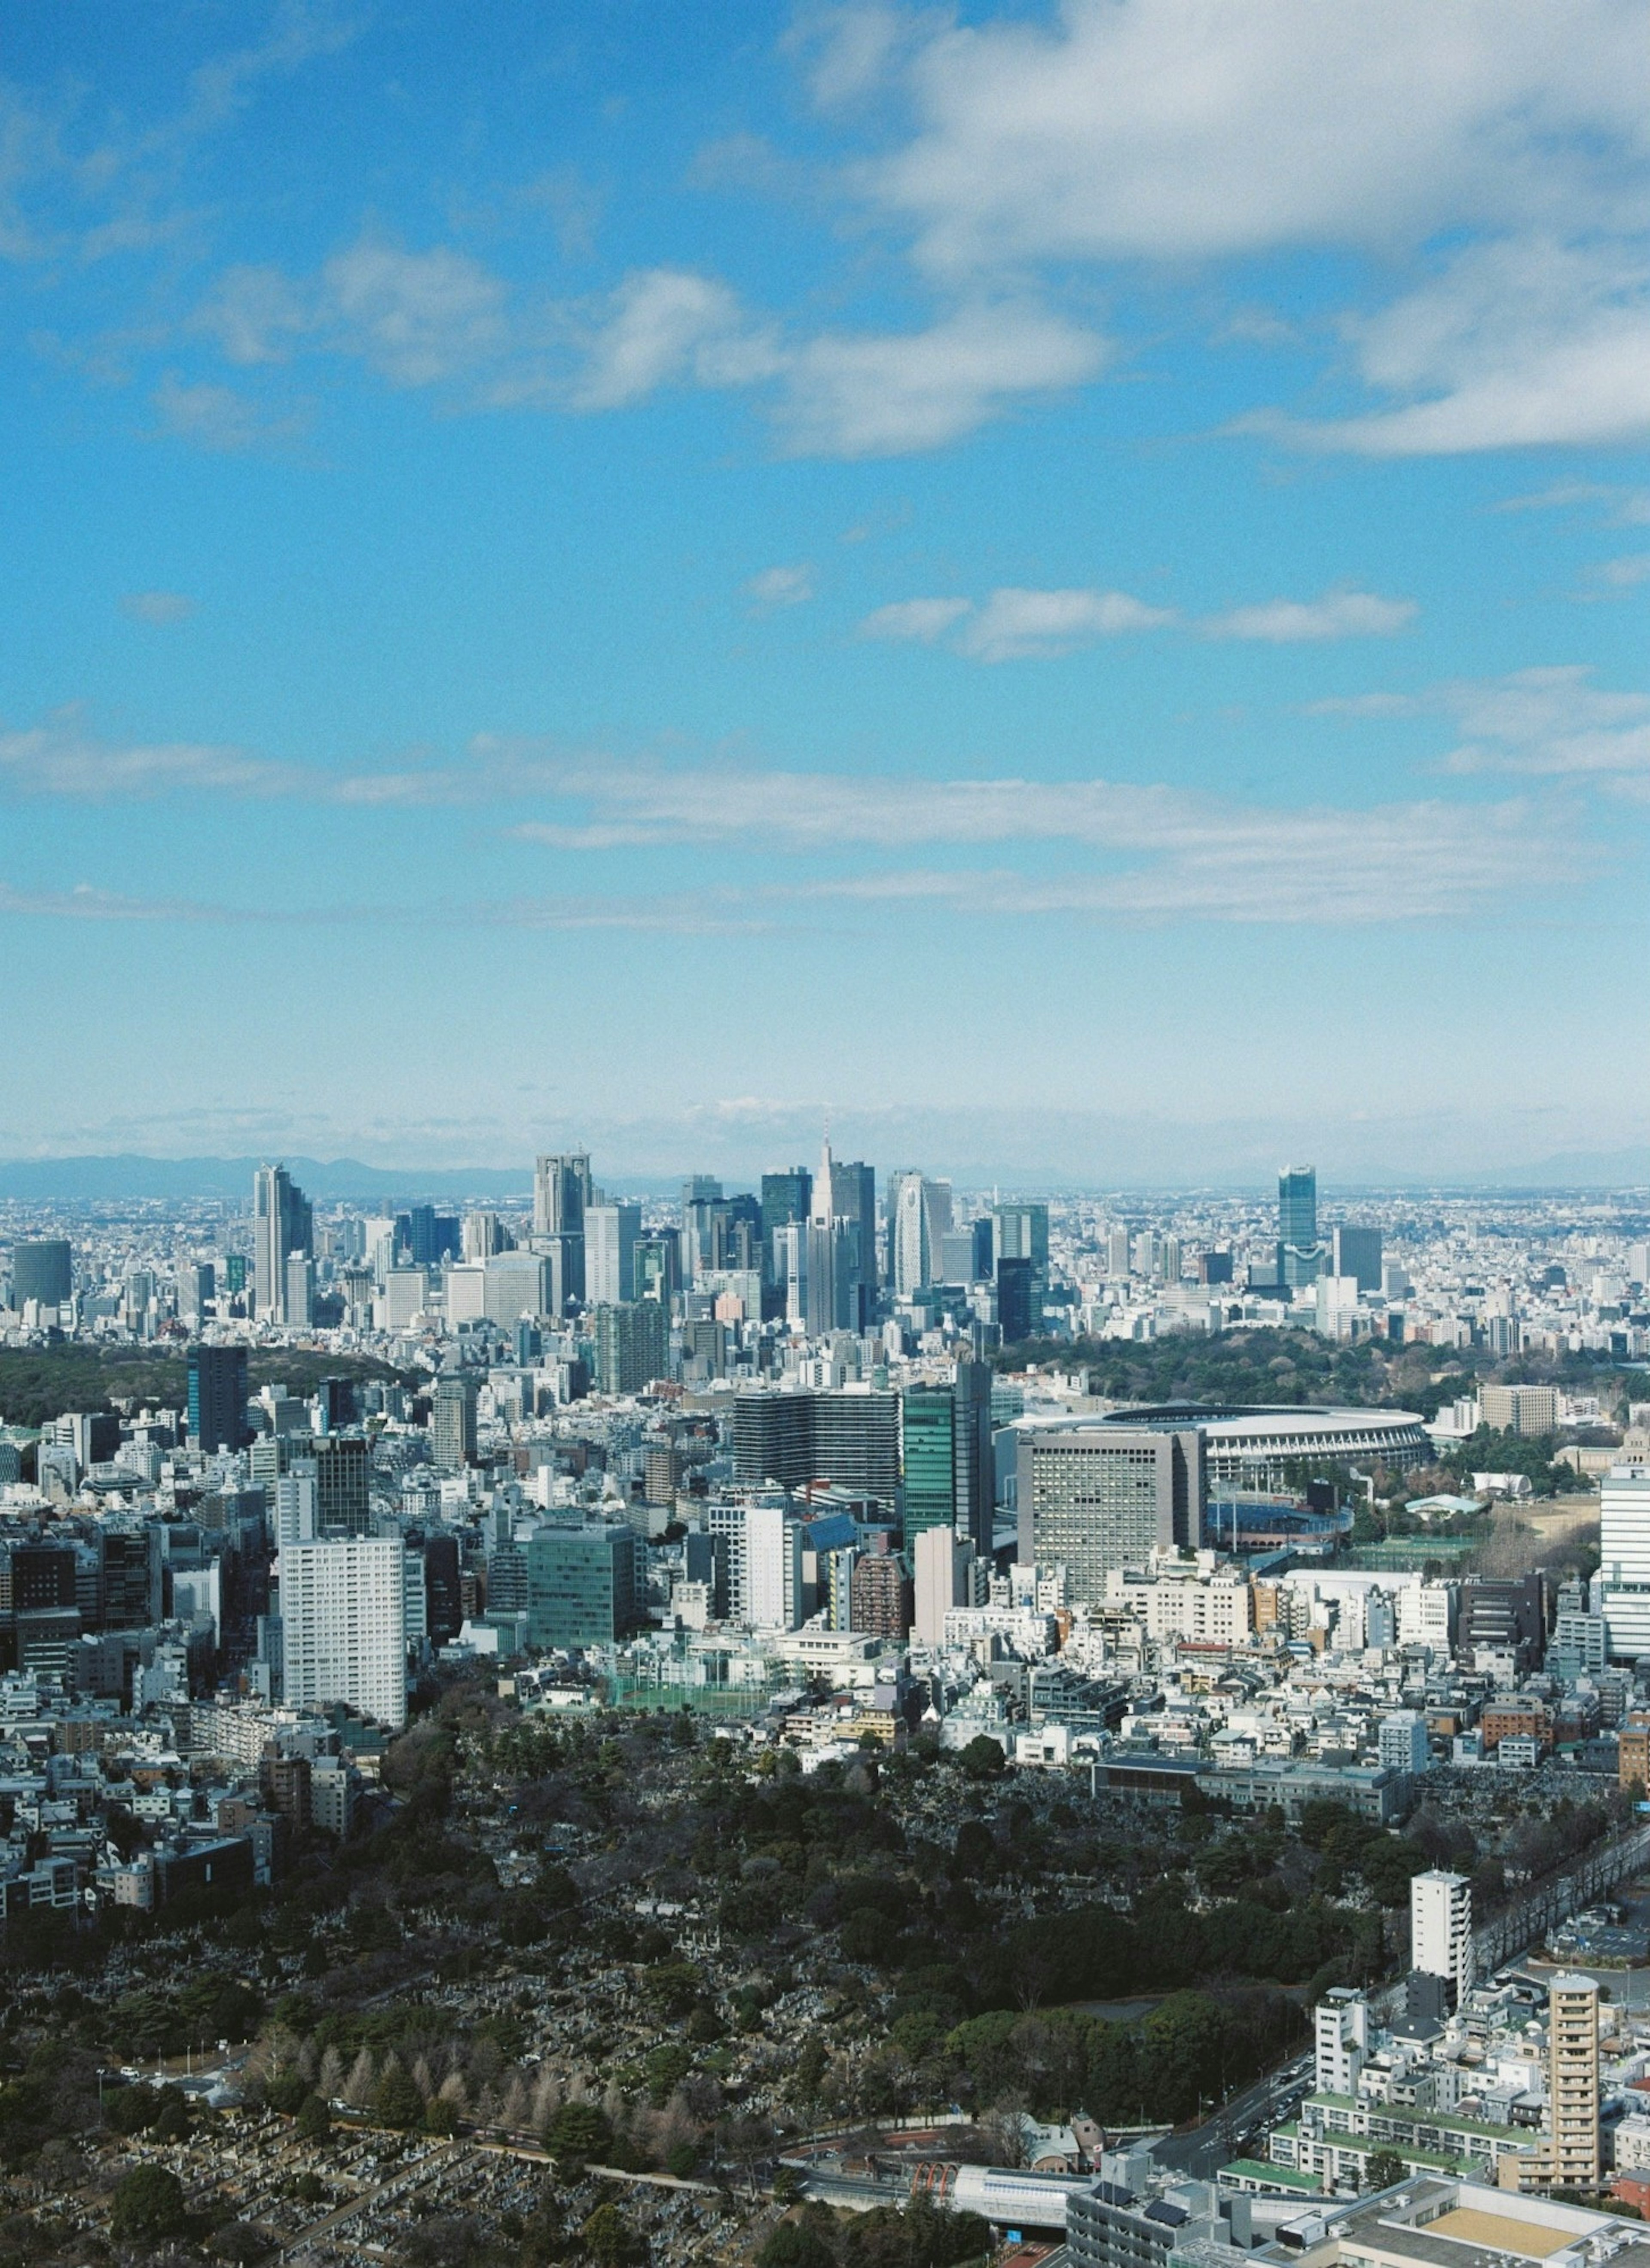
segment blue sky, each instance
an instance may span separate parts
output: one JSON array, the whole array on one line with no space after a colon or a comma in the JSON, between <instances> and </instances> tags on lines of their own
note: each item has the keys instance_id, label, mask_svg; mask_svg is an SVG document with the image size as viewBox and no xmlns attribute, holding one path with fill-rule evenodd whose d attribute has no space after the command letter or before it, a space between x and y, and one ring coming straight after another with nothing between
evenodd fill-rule
<instances>
[{"instance_id":1,"label":"blue sky","mask_svg":"<svg viewBox=\"0 0 1650 2268\"><path fill-rule=\"evenodd\" d=\"M0 932L5 960L0 1152L303 1150L403 1162L504 1161L580 1132L622 1169L770 1163L830 1118L873 1153L1135 1176L1160 1155L1186 1174L1312 1142L1326 1177L1515 1163L1641 1138L1650 563L1650 8L1644 0L1073 0L1063 9L298 6L18 4L1 58Z\"/></svg>"}]
</instances>

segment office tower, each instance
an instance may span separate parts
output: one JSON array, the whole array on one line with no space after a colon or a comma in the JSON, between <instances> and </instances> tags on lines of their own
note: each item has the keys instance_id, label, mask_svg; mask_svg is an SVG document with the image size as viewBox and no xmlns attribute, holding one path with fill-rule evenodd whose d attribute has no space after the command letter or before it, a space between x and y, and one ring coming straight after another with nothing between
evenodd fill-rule
<instances>
[{"instance_id":1,"label":"office tower","mask_svg":"<svg viewBox=\"0 0 1650 2268\"><path fill-rule=\"evenodd\" d=\"M498 1214L491 1210L476 1210L465 1214L462 1226L462 1257L467 1261L484 1261L512 1249L513 1241Z\"/></svg>"},{"instance_id":2,"label":"office tower","mask_svg":"<svg viewBox=\"0 0 1650 2268\"><path fill-rule=\"evenodd\" d=\"M903 1534L908 1546L924 1531L939 1527L954 1535L957 1527L955 1493L957 1408L952 1387L942 1383L911 1387L901 1393L903 1492Z\"/></svg>"},{"instance_id":3,"label":"office tower","mask_svg":"<svg viewBox=\"0 0 1650 2268\"><path fill-rule=\"evenodd\" d=\"M813 1389L788 1392L752 1389L735 1393L733 1425L734 1476L738 1484L795 1488L821 1479L892 1506L898 1499L900 1463L899 1395L890 1392Z\"/></svg>"},{"instance_id":4,"label":"office tower","mask_svg":"<svg viewBox=\"0 0 1650 2268\"><path fill-rule=\"evenodd\" d=\"M422 1545L424 1577L427 1633L431 1644L438 1647L451 1643L458 1637L463 1622L461 1568L458 1538L448 1535L426 1536Z\"/></svg>"},{"instance_id":5,"label":"office tower","mask_svg":"<svg viewBox=\"0 0 1650 2268\"><path fill-rule=\"evenodd\" d=\"M72 1255L68 1239L45 1239L23 1241L14 1246L12 1255L12 1307L19 1311L29 1301L45 1307L59 1307L72 1297Z\"/></svg>"},{"instance_id":6,"label":"office tower","mask_svg":"<svg viewBox=\"0 0 1650 2268\"><path fill-rule=\"evenodd\" d=\"M259 1317L277 1322L285 1321L288 1288L287 1262L293 1253L307 1256L313 1252L313 1212L309 1203L282 1165L257 1168L254 1186L254 1302Z\"/></svg>"},{"instance_id":7,"label":"office tower","mask_svg":"<svg viewBox=\"0 0 1650 2268\"><path fill-rule=\"evenodd\" d=\"M945 1285L967 1285L976 1281L976 1241L975 1232L978 1223L947 1232L943 1239L939 1262L939 1280Z\"/></svg>"},{"instance_id":8,"label":"office tower","mask_svg":"<svg viewBox=\"0 0 1650 2268\"><path fill-rule=\"evenodd\" d=\"M1359 2079L1368 2051L1368 2006L1362 1993L1349 1987L1332 1988L1315 2010L1315 2092L1352 2098L1357 2096Z\"/></svg>"},{"instance_id":9,"label":"office tower","mask_svg":"<svg viewBox=\"0 0 1650 2268\"><path fill-rule=\"evenodd\" d=\"M216 1270L211 1263L185 1264L178 1270L176 1277L176 1306L180 1318L198 1325L216 1295Z\"/></svg>"},{"instance_id":10,"label":"office tower","mask_svg":"<svg viewBox=\"0 0 1650 2268\"><path fill-rule=\"evenodd\" d=\"M790 1631L799 1627L803 1618L803 1528L788 1505L763 1503L747 1506L745 1515L743 1582L743 1618L754 1630Z\"/></svg>"},{"instance_id":11,"label":"office tower","mask_svg":"<svg viewBox=\"0 0 1650 2268\"><path fill-rule=\"evenodd\" d=\"M99 1617L101 1628L110 1631L137 1630L159 1623L163 1609L162 1532L155 1522L124 1524L101 1521L97 1538L99 1563Z\"/></svg>"},{"instance_id":12,"label":"office tower","mask_svg":"<svg viewBox=\"0 0 1650 2268\"><path fill-rule=\"evenodd\" d=\"M341 1432L356 1420L357 1408L353 1381L343 1376L328 1376L319 1380L314 1398L318 1409L320 1431L329 1434Z\"/></svg>"},{"instance_id":13,"label":"office tower","mask_svg":"<svg viewBox=\"0 0 1650 2268\"><path fill-rule=\"evenodd\" d=\"M992 1206L992 1247L995 1258L1025 1259L1030 1261L1034 1289L1040 1293L1047 1288L1049 1266L1049 1211L1046 1203L999 1203Z\"/></svg>"},{"instance_id":14,"label":"office tower","mask_svg":"<svg viewBox=\"0 0 1650 2268\"><path fill-rule=\"evenodd\" d=\"M1013 1345L1032 1337L1042 1326L1041 1305L1036 1294L1031 1261L1028 1258L1001 1258L997 1262L996 1284L998 1331L1003 1345Z\"/></svg>"},{"instance_id":15,"label":"office tower","mask_svg":"<svg viewBox=\"0 0 1650 2268\"><path fill-rule=\"evenodd\" d=\"M369 1534L372 1526L370 1498L371 1447L365 1436L340 1434L318 1438L309 1461L313 1464L317 1495L317 1529L320 1534Z\"/></svg>"},{"instance_id":16,"label":"office tower","mask_svg":"<svg viewBox=\"0 0 1650 2268\"><path fill-rule=\"evenodd\" d=\"M482 1263L482 1311L487 1320L507 1330L512 1329L520 1318L560 1313L559 1306L554 1303L553 1262L545 1254L512 1250L494 1255Z\"/></svg>"},{"instance_id":17,"label":"office tower","mask_svg":"<svg viewBox=\"0 0 1650 2268\"><path fill-rule=\"evenodd\" d=\"M265 1485L272 1507L273 1537L277 1549L290 1543L308 1543L320 1540L317 1477L313 1462L306 1459L295 1461Z\"/></svg>"},{"instance_id":18,"label":"office tower","mask_svg":"<svg viewBox=\"0 0 1650 2268\"><path fill-rule=\"evenodd\" d=\"M1481 1421L1487 1427L1536 1439L1556 1432L1559 1422L1559 1393L1556 1387L1536 1385L1502 1385L1486 1381L1480 1387L1478 1395Z\"/></svg>"},{"instance_id":19,"label":"office tower","mask_svg":"<svg viewBox=\"0 0 1650 2268\"><path fill-rule=\"evenodd\" d=\"M617 1202L586 1207L585 1217L586 1295L593 1305L611 1305L636 1300L635 1249L641 1228L640 1204Z\"/></svg>"},{"instance_id":20,"label":"office tower","mask_svg":"<svg viewBox=\"0 0 1650 2268\"><path fill-rule=\"evenodd\" d=\"M247 1356L245 1346L208 1346L195 1343L188 1349L188 1427L190 1444L205 1451L239 1450L247 1442Z\"/></svg>"},{"instance_id":21,"label":"office tower","mask_svg":"<svg viewBox=\"0 0 1650 2268\"><path fill-rule=\"evenodd\" d=\"M1126 1278L1130 1272L1131 1241L1130 1231L1126 1224L1118 1223L1109 1230L1107 1242L1107 1271L1109 1278L1116 1279Z\"/></svg>"},{"instance_id":22,"label":"office tower","mask_svg":"<svg viewBox=\"0 0 1650 2268\"><path fill-rule=\"evenodd\" d=\"M477 1384L471 1375L452 1373L436 1380L432 1396L430 1430L432 1461L438 1470L455 1474L475 1462L477 1451Z\"/></svg>"},{"instance_id":23,"label":"office tower","mask_svg":"<svg viewBox=\"0 0 1650 2268\"><path fill-rule=\"evenodd\" d=\"M945 1234L952 1227L952 1192L949 1182L930 1180L917 1172L902 1172L889 1176L888 1191L891 1276L896 1297L906 1298L938 1278Z\"/></svg>"},{"instance_id":24,"label":"office tower","mask_svg":"<svg viewBox=\"0 0 1650 2268\"><path fill-rule=\"evenodd\" d=\"M1601 1564L1595 1580L1608 1632L1611 1660L1635 1660L1650 1652L1650 1463L1625 1462L1612 1469L1601 1482Z\"/></svg>"},{"instance_id":25,"label":"office tower","mask_svg":"<svg viewBox=\"0 0 1650 2268\"><path fill-rule=\"evenodd\" d=\"M1381 1286L1382 1256L1382 1232L1378 1228L1341 1225L1333 1229L1331 1242L1331 1274L1355 1278L1360 1294L1378 1293Z\"/></svg>"},{"instance_id":26,"label":"office tower","mask_svg":"<svg viewBox=\"0 0 1650 2268\"><path fill-rule=\"evenodd\" d=\"M1315 1169L1307 1165L1282 1168L1278 1182L1278 1227L1276 1280L1290 1287L1313 1283L1322 1271L1322 1253L1317 1237L1317 1205Z\"/></svg>"},{"instance_id":27,"label":"office tower","mask_svg":"<svg viewBox=\"0 0 1650 2268\"><path fill-rule=\"evenodd\" d=\"M437 1265L439 1256L437 1247L436 1213L432 1204L417 1204L409 1209L406 1243L409 1256L413 1265L428 1269Z\"/></svg>"},{"instance_id":28,"label":"office tower","mask_svg":"<svg viewBox=\"0 0 1650 2268\"><path fill-rule=\"evenodd\" d=\"M1152 1551L1195 1549L1201 1536L1206 1491L1202 1436L1197 1431L1080 1424L1023 1430L1019 1438L1019 1560L1023 1565L1066 1568L1072 1602L1094 1606L1103 1599L1109 1572L1145 1566Z\"/></svg>"},{"instance_id":29,"label":"office tower","mask_svg":"<svg viewBox=\"0 0 1650 2268\"><path fill-rule=\"evenodd\" d=\"M280 1591L284 1645L284 1693L286 1705L298 1709L341 1702L395 1730L406 1718L405 1546L398 1535L283 1543L280 1552Z\"/></svg>"},{"instance_id":30,"label":"office tower","mask_svg":"<svg viewBox=\"0 0 1650 2268\"><path fill-rule=\"evenodd\" d=\"M1560 1972L1551 1979L1549 1999L1548 2080L1551 2181L1556 2189L1587 2192L1597 2191L1601 2177L1600 2115L1599 1987L1595 1978L1576 1972Z\"/></svg>"},{"instance_id":31,"label":"office tower","mask_svg":"<svg viewBox=\"0 0 1650 2268\"><path fill-rule=\"evenodd\" d=\"M232 1252L225 1256L224 1264L225 1289L232 1298L245 1292L247 1285L248 1267L247 1255L239 1252Z\"/></svg>"},{"instance_id":32,"label":"office tower","mask_svg":"<svg viewBox=\"0 0 1650 2268\"><path fill-rule=\"evenodd\" d=\"M1434 1868L1414 1876L1411 1881L1411 1969L1445 1980L1448 2006L1457 2007L1474 1980L1470 1885L1466 1877Z\"/></svg>"},{"instance_id":33,"label":"office tower","mask_svg":"<svg viewBox=\"0 0 1650 2268\"><path fill-rule=\"evenodd\" d=\"M977 1564L972 1543L942 1527L930 1527L911 1539L908 1529L907 1550L914 1566L914 1609L912 1634L917 1644L936 1649L943 1644L945 1616L952 1609L972 1603L971 1572Z\"/></svg>"},{"instance_id":34,"label":"office tower","mask_svg":"<svg viewBox=\"0 0 1650 2268\"><path fill-rule=\"evenodd\" d=\"M877 1249L877 1218L874 1168L862 1160L832 1162L832 1218L847 1230L852 1274L843 1318L840 1327L859 1331L868 1329L875 1315L880 1276Z\"/></svg>"},{"instance_id":35,"label":"office tower","mask_svg":"<svg viewBox=\"0 0 1650 2268\"><path fill-rule=\"evenodd\" d=\"M1197 1279L1205 1285L1231 1285L1234 1280L1234 1256L1229 1249L1205 1250L1199 1255L1197 1264Z\"/></svg>"},{"instance_id":36,"label":"office tower","mask_svg":"<svg viewBox=\"0 0 1650 2268\"><path fill-rule=\"evenodd\" d=\"M684 1214L694 1205L716 1204L721 1201L724 1194L722 1183L717 1176L696 1174L686 1178L682 1184L681 1200Z\"/></svg>"},{"instance_id":37,"label":"office tower","mask_svg":"<svg viewBox=\"0 0 1650 2268\"><path fill-rule=\"evenodd\" d=\"M541 1155L534 1165L534 1233L538 1235L583 1234L585 1211L594 1197L588 1153L571 1153L560 1156Z\"/></svg>"},{"instance_id":38,"label":"office tower","mask_svg":"<svg viewBox=\"0 0 1650 2268\"><path fill-rule=\"evenodd\" d=\"M1412 1777L1426 1771L1430 1756L1425 1717L1418 1711L1396 1711L1381 1718L1378 1731L1378 1755L1381 1766Z\"/></svg>"},{"instance_id":39,"label":"office tower","mask_svg":"<svg viewBox=\"0 0 1650 2268\"><path fill-rule=\"evenodd\" d=\"M528 1640L536 1648L567 1650L613 1644L643 1620L645 1596L644 1543L630 1525L552 1524L538 1528L527 1545Z\"/></svg>"},{"instance_id":40,"label":"office tower","mask_svg":"<svg viewBox=\"0 0 1650 2268\"><path fill-rule=\"evenodd\" d=\"M900 1554L885 1551L860 1551L853 1561L850 1582L850 1627L852 1631L902 1642L909 1637L911 1625L911 1586Z\"/></svg>"},{"instance_id":41,"label":"office tower","mask_svg":"<svg viewBox=\"0 0 1650 2268\"><path fill-rule=\"evenodd\" d=\"M799 1166L785 1171L763 1174L761 1179L760 1207L762 1234L770 1249L774 1233L790 1223L807 1219L811 1214L813 1178L807 1168Z\"/></svg>"},{"instance_id":42,"label":"office tower","mask_svg":"<svg viewBox=\"0 0 1650 2268\"><path fill-rule=\"evenodd\" d=\"M1160 1241L1158 1256L1158 1273L1164 1285L1173 1285L1180 1283L1183 1268L1182 1247L1179 1237L1168 1233Z\"/></svg>"},{"instance_id":43,"label":"office tower","mask_svg":"<svg viewBox=\"0 0 1650 2268\"><path fill-rule=\"evenodd\" d=\"M674 1296L681 1289L681 1237L674 1228L657 1229L636 1240L633 1262L637 1299L653 1300L668 1310Z\"/></svg>"},{"instance_id":44,"label":"office tower","mask_svg":"<svg viewBox=\"0 0 1650 2268\"><path fill-rule=\"evenodd\" d=\"M298 1253L292 1253L286 1258L284 1322L294 1328L308 1328L313 1324L316 1278L315 1265L313 1260Z\"/></svg>"},{"instance_id":45,"label":"office tower","mask_svg":"<svg viewBox=\"0 0 1650 2268\"><path fill-rule=\"evenodd\" d=\"M591 1314L595 1351L595 1382L599 1391L612 1395L637 1395L669 1374L669 1322L665 1310L655 1301L602 1304L593 1308Z\"/></svg>"}]
</instances>

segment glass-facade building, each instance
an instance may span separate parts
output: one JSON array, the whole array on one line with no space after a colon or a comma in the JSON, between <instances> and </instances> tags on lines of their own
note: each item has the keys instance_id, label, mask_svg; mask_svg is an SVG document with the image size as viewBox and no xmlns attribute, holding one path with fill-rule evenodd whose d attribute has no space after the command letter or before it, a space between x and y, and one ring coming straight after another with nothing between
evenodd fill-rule
<instances>
[{"instance_id":1,"label":"glass-facade building","mask_svg":"<svg viewBox=\"0 0 1650 2268\"><path fill-rule=\"evenodd\" d=\"M569 1649L610 1644L635 1627L641 1619L640 1538L628 1525L551 1526L537 1530L527 1547L527 1600L529 1644L541 1649Z\"/></svg>"}]
</instances>

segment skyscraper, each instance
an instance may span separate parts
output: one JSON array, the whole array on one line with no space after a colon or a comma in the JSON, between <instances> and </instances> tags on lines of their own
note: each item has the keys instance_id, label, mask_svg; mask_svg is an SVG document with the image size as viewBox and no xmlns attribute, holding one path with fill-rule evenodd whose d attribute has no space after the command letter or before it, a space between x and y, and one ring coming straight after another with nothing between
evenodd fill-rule
<instances>
[{"instance_id":1,"label":"skyscraper","mask_svg":"<svg viewBox=\"0 0 1650 2268\"><path fill-rule=\"evenodd\" d=\"M1292 1166L1280 1170L1278 1183L1278 1230L1277 1256L1277 1280L1290 1287L1313 1283L1322 1271L1323 1254L1318 1241L1316 1175L1312 1166Z\"/></svg>"},{"instance_id":2,"label":"skyscraper","mask_svg":"<svg viewBox=\"0 0 1650 2268\"><path fill-rule=\"evenodd\" d=\"M645 1591L645 1545L629 1524L550 1524L540 1528L528 1542L526 1553L529 1643L542 1649L569 1649L610 1644L635 1627L643 1618Z\"/></svg>"},{"instance_id":3,"label":"skyscraper","mask_svg":"<svg viewBox=\"0 0 1650 2268\"><path fill-rule=\"evenodd\" d=\"M585 1215L594 1198L588 1153L570 1153L564 1156L541 1155L534 1164L534 1238L556 1241L562 1281L555 1288L560 1301L582 1300L586 1298L585 1246Z\"/></svg>"},{"instance_id":4,"label":"skyscraper","mask_svg":"<svg viewBox=\"0 0 1650 2268\"><path fill-rule=\"evenodd\" d=\"M1031 1337L1041 1326L1041 1305L1035 1290L1032 1263L1028 1257L1002 1257L997 1263L995 1280L999 1334L1003 1345L1013 1345Z\"/></svg>"},{"instance_id":5,"label":"skyscraper","mask_svg":"<svg viewBox=\"0 0 1650 2268\"><path fill-rule=\"evenodd\" d=\"M906 1298L938 1278L945 1235L951 1226L951 1183L929 1180L916 1172L902 1172L888 1177L890 1271L896 1297Z\"/></svg>"},{"instance_id":6,"label":"skyscraper","mask_svg":"<svg viewBox=\"0 0 1650 2268\"><path fill-rule=\"evenodd\" d=\"M332 1541L283 1543L279 1555L285 1702L298 1709L341 1701L395 1730L406 1718L405 1548L400 1535Z\"/></svg>"},{"instance_id":7,"label":"skyscraper","mask_svg":"<svg viewBox=\"0 0 1650 2268\"><path fill-rule=\"evenodd\" d=\"M1201 1535L1206 1492L1202 1436L1197 1431L1079 1423L1026 1429L1019 1434L1019 1558L1021 1565L1066 1568L1072 1602L1094 1605L1103 1600L1108 1572L1145 1566L1152 1551L1195 1549Z\"/></svg>"},{"instance_id":8,"label":"skyscraper","mask_svg":"<svg viewBox=\"0 0 1650 2268\"><path fill-rule=\"evenodd\" d=\"M1466 1877L1435 1868L1415 1875L1411 1881L1411 1969L1445 1980L1451 2007L1456 2007L1473 1982L1473 1957L1470 1883Z\"/></svg>"},{"instance_id":9,"label":"skyscraper","mask_svg":"<svg viewBox=\"0 0 1650 2268\"><path fill-rule=\"evenodd\" d=\"M1600 2108L1599 1985L1594 1977L1577 1972L1559 1972L1550 1982L1548 2061L1551 2179L1555 2188L1588 2192L1597 2190L1601 2176Z\"/></svg>"},{"instance_id":10,"label":"skyscraper","mask_svg":"<svg viewBox=\"0 0 1650 2268\"><path fill-rule=\"evenodd\" d=\"M432 1461L438 1470L454 1474L475 1462L477 1449L477 1388L475 1378L460 1373L438 1378L432 1397L431 1431Z\"/></svg>"},{"instance_id":11,"label":"skyscraper","mask_svg":"<svg viewBox=\"0 0 1650 2268\"><path fill-rule=\"evenodd\" d=\"M586 1296L592 1304L612 1304L636 1300L635 1252L641 1228L642 1212L640 1204L617 1202L587 1207L585 1215L585 1263Z\"/></svg>"},{"instance_id":12,"label":"skyscraper","mask_svg":"<svg viewBox=\"0 0 1650 2268\"><path fill-rule=\"evenodd\" d=\"M254 1300L259 1317L277 1322L287 1321L288 1261L293 1255L308 1256L313 1249L312 1206L282 1165L258 1168L254 1176Z\"/></svg>"},{"instance_id":13,"label":"skyscraper","mask_svg":"<svg viewBox=\"0 0 1650 2268\"><path fill-rule=\"evenodd\" d=\"M1360 1293L1379 1293L1381 1286L1382 1253L1382 1231L1377 1227L1338 1226L1333 1230L1331 1273L1337 1277L1355 1278Z\"/></svg>"},{"instance_id":14,"label":"skyscraper","mask_svg":"<svg viewBox=\"0 0 1650 2268\"><path fill-rule=\"evenodd\" d=\"M598 1391L616 1395L637 1394L667 1374L670 1341L667 1314L657 1301L600 1303L590 1311L595 1345L595 1371Z\"/></svg>"},{"instance_id":15,"label":"skyscraper","mask_svg":"<svg viewBox=\"0 0 1650 2268\"><path fill-rule=\"evenodd\" d=\"M210 1346L195 1344L188 1351L188 1423L190 1442L204 1451L239 1450L247 1441L247 1355L245 1346Z\"/></svg>"},{"instance_id":16,"label":"skyscraper","mask_svg":"<svg viewBox=\"0 0 1650 2268\"><path fill-rule=\"evenodd\" d=\"M65 1239L45 1239L18 1242L12 1252L12 1307L19 1310L31 1300L47 1307L61 1307L70 1299L72 1292L72 1258L70 1243Z\"/></svg>"}]
</instances>

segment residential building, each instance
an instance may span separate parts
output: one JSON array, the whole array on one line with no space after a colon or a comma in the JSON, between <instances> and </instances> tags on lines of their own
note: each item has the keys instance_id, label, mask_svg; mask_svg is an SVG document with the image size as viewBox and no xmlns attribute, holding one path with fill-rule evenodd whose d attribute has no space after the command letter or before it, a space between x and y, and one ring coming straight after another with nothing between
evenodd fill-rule
<instances>
[{"instance_id":1,"label":"residential building","mask_svg":"<svg viewBox=\"0 0 1650 2268\"><path fill-rule=\"evenodd\" d=\"M641 1230L642 1211L639 1204L618 1202L588 1206L585 1214L586 1296L593 1306L633 1303L637 1299L635 1253Z\"/></svg>"},{"instance_id":2,"label":"residential building","mask_svg":"<svg viewBox=\"0 0 1650 2268\"><path fill-rule=\"evenodd\" d=\"M477 1385L474 1377L464 1373L447 1373L436 1380L431 1401L431 1442L432 1461L438 1470L454 1474L475 1463L477 1453Z\"/></svg>"},{"instance_id":3,"label":"residential building","mask_svg":"<svg viewBox=\"0 0 1650 2268\"><path fill-rule=\"evenodd\" d=\"M298 1708L340 1701L392 1728L400 1729L406 1718L405 1555L402 1540L397 1536L282 1543L279 1561L284 1701Z\"/></svg>"},{"instance_id":4,"label":"residential building","mask_svg":"<svg viewBox=\"0 0 1650 2268\"><path fill-rule=\"evenodd\" d=\"M1470 1885L1466 1877L1435 1868L1418 1874L1411 1880L1411 1969L1445 1980L1451 2007L1457 2007L1474 1980Z\"/></svg>"},{"instance_id":5,"label":"residential building","mask_svg":"<svg viewBox=\"0 0 1650 2268\"><path fill-rule=\"evenodd\" d=\"M594 1341L595 1381L598 1390L609 1395L632 1395L667 1376L669 1366L669 1320L667 1311L654 1300L605 1304L594 1307L590 1317Z\"/></svg>"}]
</instances>

